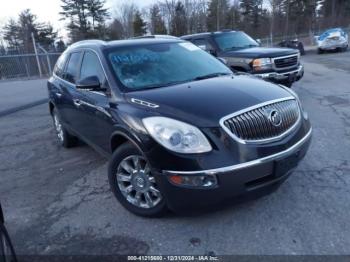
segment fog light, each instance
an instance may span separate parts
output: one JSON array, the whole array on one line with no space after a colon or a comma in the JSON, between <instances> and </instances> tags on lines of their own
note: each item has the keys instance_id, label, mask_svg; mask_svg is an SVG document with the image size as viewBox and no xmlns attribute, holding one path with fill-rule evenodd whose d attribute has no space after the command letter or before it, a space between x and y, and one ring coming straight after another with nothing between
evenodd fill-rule
<instances>
[{"instance_id":1,"label":"fog light","mask_svg":"<svg viewBox=\"0 0 350 262\"><path fill-rule=\"evenodd\" d=\"M217 180L215 175L194 175L190 176L180 175L172 175L168 177L170 182L175 185L179 186L190 187L194 187L211 188L217 186Z\"/></svg>"}]
</instances>

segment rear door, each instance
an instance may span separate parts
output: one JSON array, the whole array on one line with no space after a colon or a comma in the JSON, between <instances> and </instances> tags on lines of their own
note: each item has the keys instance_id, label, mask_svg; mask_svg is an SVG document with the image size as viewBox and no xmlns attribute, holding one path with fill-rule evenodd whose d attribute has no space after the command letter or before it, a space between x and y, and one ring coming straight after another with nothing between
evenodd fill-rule
<instances>
[{"instance_id":1,"label":"rear door","mask_svg":"<svg viewBox=\"0 0 350 262\"><path fill-rule=\"evenodd\" d=\"M80 80L93 76L97 76L100 82L101 86L105 91L98 92L86 90L78 90L81 94L79 104L80 118L78 123L82 136L87 140L102 149L106 152L110 152L110 136L112 132L113 123L111 118L109 101L111 92L107 79L100 60L97 53L93 51L87 50L84 53L80 70Z\"/></svg>"}]
</instances>

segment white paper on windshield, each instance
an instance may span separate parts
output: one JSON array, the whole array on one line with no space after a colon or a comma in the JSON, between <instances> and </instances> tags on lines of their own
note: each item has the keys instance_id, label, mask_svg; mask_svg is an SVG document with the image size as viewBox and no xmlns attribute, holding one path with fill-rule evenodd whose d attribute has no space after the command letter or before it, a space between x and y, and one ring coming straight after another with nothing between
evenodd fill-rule
<instances>
[{"instance_id":1,"label":"white paper on windshield","mask_svg":"<svg viewBox=\"0 0 350 262\"><path fill-rule=\"evenodd\" d=\"M199 50L201 49L195 45L191 43L180 43L179 45L185 48L190 51L194 51Z\"/></svg>"}]
</instances>

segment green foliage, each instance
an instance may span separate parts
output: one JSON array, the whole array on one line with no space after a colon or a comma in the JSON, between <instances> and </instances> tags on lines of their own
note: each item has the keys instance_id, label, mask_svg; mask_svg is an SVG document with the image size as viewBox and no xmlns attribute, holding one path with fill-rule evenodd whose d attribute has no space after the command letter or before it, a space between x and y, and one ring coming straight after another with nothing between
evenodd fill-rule
<instances>
[{"instance_id":1,"label":"green foliage","mask_svg":"<svg viewBox=\"0 0 350 262\"><path fill-rule=\"evenodd\" d=\"M133 24L134 36L141 36L146 34L147 30L147 24L142 18L141 14L138 10L135 12Z\"/></svg>"},{"instance_id":2,"label":"green foliage","mask_svg":"<svg viewBox=\"0 0 350 262\"><path fill-rule=\"evenodd\" d=\"M107 9L104 8L105 0L62 0L62 10L59 14L63 17L62 20L67 19L69 20L67 27L72 42L78 41L83 39L99 37L103 37L105 30L104 24L109 15L108 14ZM101 32L101 28L103 29Z\"/></svg>"},{"instance_id":3,"label":"green foliage","mask_svg":"<svg viewBox=\"0 0 350 262\"><path fill-rule=\"evenodd\" d=\"M27 53L33 52L34 48L33 47L31 34L33 33L37 43L41 45L45 48L51 48L57 36L57 32L55 32L53 28L50 24L42 23L37 22L37 16L31 13L30 9L26 9L19 14L18 20L11 19L4 27L4 39L8 45L12 49L21 50Z\"/></svg>"},{"instance_id":4,"label":"green foliage","mask_svg":"<svg viewBox=\"0 0 350 262\"><path fill-rule=\"evenodd\" d=\"M160 7L156 4L150 8L150 30L152 34L167 34L167 31L164 20L163 21L159 8Z\"/></svg>"},{"instance_id":5,"label":"green foliage","mask_svg":"<svg viewBox=\"0 0 350 262\"><path fill-rule=\"evenodd\" d=\"M209 31L215 31L227 28L227 26L229 26L228 14L229 6L228 0L211 0L209 3L208 7L207 16L207 27Z\"/></svg>"},{"instance_id":6,"label":"green foliage","mask_svg":"<svg viewBox=\"0 0 350 262\"><path fill-rule=\"evenodd\" d=\"M181 36L187 34L187 20L185 8L182 2L178 1L176 4L175 8L175 12L171 25L171 34L175 36Z\"/></svg>"}]
</instances>

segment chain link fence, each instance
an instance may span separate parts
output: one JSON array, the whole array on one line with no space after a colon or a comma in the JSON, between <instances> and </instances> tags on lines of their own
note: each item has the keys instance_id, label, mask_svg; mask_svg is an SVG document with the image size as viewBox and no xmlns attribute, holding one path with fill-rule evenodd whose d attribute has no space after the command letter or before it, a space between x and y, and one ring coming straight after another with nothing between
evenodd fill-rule
<instances>
[{"instance_id":1,"label":"chain link fence","mask_svg":"<svg viewBox=\"0 0 350 262\"><path fill-rule=\"evenodd\" d=\"M55 64L61 53L41 53L37 55L33 54L4 55L0 56L0 80L21 79L25 79L41 77L49 77L52 73Z\"/></svg>"},{"instance_id":2,"label":"chain link fence","mask_svg":"<svg viewBox=\"0 0 350 262\"><path fill-rule=\"evenodd\" d=\"M261 43L262 46L269 47L276 46L276 45L284 40L292 40L297 39L305 45L303 46L311 46L316 45L316 43L315 36L319 36L320 35L325 31L328 29L323 29L325 30L319 30L314 32L298 34L291 35L285 36L273 36L273 38L269 37L260 39ZM348 28L342 28L349 36L350 34L350 27L346 27Z\"/></svg>"}]
</instances>

